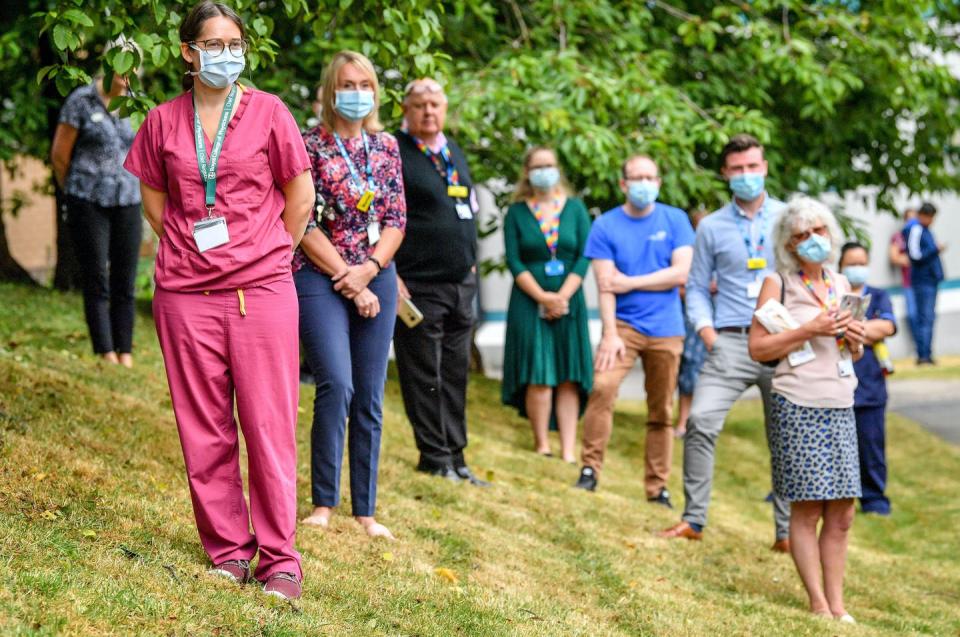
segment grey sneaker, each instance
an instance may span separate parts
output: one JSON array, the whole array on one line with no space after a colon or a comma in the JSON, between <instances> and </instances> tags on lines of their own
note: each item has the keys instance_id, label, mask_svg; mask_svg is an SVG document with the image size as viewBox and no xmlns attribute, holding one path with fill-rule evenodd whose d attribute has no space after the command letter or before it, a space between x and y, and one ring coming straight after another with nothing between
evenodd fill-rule
<instances>
[{"instance_id":1,"label":"grey sneaker","mask_svg":"<svg viewBox=\"0 0 960 637\"><path fill-rule=\"evenodd\" d=\"M208 571L209 574L224 577L233 581L239 585L243 585L251 579L250 564L249 560L228 560L216 565Z\"/></svg>"},{"instance_id":2,"label":"grey sneaker","mask_svg":"<svg viewBox=\"0 0 960 637\"><path fill-rule=\"evenodd\" d=\"M300 598L302 590L300 581L293 573L285 572L279 572L272 575L264 582L263 590L265 594L277 597L286 600L294 600Z\"/></svg>"}]
</instances>

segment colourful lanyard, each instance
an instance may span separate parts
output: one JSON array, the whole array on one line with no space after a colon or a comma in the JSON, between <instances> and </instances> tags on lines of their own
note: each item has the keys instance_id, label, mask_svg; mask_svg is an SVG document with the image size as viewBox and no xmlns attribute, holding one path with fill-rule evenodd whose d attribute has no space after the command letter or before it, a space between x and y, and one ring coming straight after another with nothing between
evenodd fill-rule
<instances>
[{"instance_id":1,"label":"colourful lanyard","mask_svg":"<svg viewBox=\"0 0 960 637\"><path fill-rule=\"evenodd\" d=\"M194 110L195 144L200 175L205 187L205 200L208 216L212 216L215 200L218 161L220 156L226 133L227 126L231 117L237 93L237 87L235 83L225 101L215 136L208 163L206 155L206 149L205 136L196 106L195 95L194 99Z\"/></svg>"},{"instance_id":2,"label":"colourful lanyard","mask_svg":"<svg viewBox=\"0 0 960 637\"><path fill-rule=\"evenodd\" d=\"M837 298L836 291L830 278L825 270L822 276L824 284L828 286L827 301L825 304L816 293L812 282L805 272L801 271L799 274L804 284L811 294L821 306L824 311L829 312L837 306ZM842 352L845 346L843 336L835 338L839 348Z\"/></svg>"},{"instance_id":3,"label":"colourful lanyard","mask_svg":"<svg viewBox=\"0 0 960 637\"><path fill-rule=\"evenodd\" d=\"M532 202L529 206L538 224L552 258L556 258L557 247L559 236L559 226L561 213L559 197L552 200L553 214L548 214L543 205L539 202Z\"/></svg>"},{"instance_id":4,"label":"colourful lanyard","mask_svg":"<svg viewBox=\"0 0 960 637\"><path fill-rule=\"evenodd\" d=\"M447 145L442 146L439 153L434 153L423 141L416 137L413 137L417 148L427 156L431 160L439 174L446 179L448 185L456 186L459 185L459 174L454 164Z\"/></svg>"},{"instance_id":5,"label":"colourful lanyard","mask_svg":"<svg viewBox=\"0 0 960 637\"><path fill-rule=\"evenodd\" d=\"M748 254L748 258L762 257L764 249L765 237L768 231L769 221L769 217L765 215L762 208L757 214L762 223L760 233L755 250L749 231L753 224L745 226L741 214L735 209L734 211L736 222L744 241Z\"/></svg>"},{"instance_id":6,"label":"colourful lanyard","mask_svg":"<svg viewBox=\"0 0 960 637\"><path fill-rule=\"evenodd\" d=\"M365 159L366 189L353 162L348 154L344 145L338 133L333 133L338 149L348 168L353 182L362 197L367 190L373 192L375 188L370 160L370 155L368 142L368 138L365 131L361 130L361 135L363 143ZM372 204L369 210L369 216L374 217L374 212Z\"/></svg>"}]
</instances>

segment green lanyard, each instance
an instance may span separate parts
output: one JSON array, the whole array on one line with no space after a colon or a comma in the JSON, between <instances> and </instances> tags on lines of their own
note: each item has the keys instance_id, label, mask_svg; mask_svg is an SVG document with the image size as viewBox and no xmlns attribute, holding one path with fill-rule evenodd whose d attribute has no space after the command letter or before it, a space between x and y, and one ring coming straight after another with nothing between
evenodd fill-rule
<instances>
[{"instance_id":1,"label":"green lanyard","mask_svg":"<svg viewBox=\"0 0 960 637\"><path fill-rule=\"evenodd\" d=\"M194 115L195 143L200 176L205 188L205 200L208 216L212 216L215 201L217 165L226 133L227 126L231 117L238 87L234 84L224 103L208 164L206 156L205 136L197 110L194 95Z\"/></svg>"}]
</instances>

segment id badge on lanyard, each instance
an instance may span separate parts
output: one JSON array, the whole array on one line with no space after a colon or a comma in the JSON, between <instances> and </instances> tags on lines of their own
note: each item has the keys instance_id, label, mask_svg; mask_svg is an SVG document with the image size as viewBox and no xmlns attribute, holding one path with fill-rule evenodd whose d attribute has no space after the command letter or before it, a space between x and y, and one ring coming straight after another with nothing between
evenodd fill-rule
<instances>
[{"instance_id":1,"label":"id badge on lanyard","mask_svg":"<svg viewBox=\"0 0 960 637\"><path fill-rule=\"evenodd\" d=\"M362 180L338 133L334 132L334 138L341 156L348 168L355 187L362 193L355 207L359 212L366 213L368 218L366 229L368 244L373 247L380 239L380 224L377 219L373 205L376 195L376 191L374 183L370 161L370 154L367 136L365 131L361 131L361 135L365 154L365 167L366 185Z\"/></svg>"},{"instance_id":2,"label":"id badge on lanyard","mask_svg":"<svg viewBox=\"0 0 960 637\"><path fill-rule=\"evenodd\" d=\"M208 162L206 155L206 144L201 122L194 102L194 116L195 142L199 171L204 187L207 216L193 224L193 235L197 248L200 253L228 243L230 239L225 217L214 214L218 163L225 137L227 126L232 115L238 87L234 85L226 99L222 111Z\"/></svg>"}]
</instances>

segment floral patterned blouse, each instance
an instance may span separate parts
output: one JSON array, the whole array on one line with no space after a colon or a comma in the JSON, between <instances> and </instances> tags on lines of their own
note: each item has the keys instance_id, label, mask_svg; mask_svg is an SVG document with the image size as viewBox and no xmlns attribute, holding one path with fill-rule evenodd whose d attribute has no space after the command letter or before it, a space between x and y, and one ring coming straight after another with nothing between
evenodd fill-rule
<instances>
[{"instance_id":1,"label":"floral patterned blouse","mask_svg":"<svg viewBox=\"0 0 960 637\"><path fill-rule=\"evenodd\" d=\"M350 168L341 154L333 134L320 125L304 133L304 140L310 160L318 201L307 227L307 233L318 228L323 231L348 265L361 265L373 251L366 234L371 213L358 210L357 205L363 193L354 181ZM366 135L370 156L370 166L376 193L371 207L382 229L396 228L403 232L406 225L406 206L399 151L396 138L389 133L381 132ZM341 140L358 176L365 181L367 161L362 135L354 138ZM298 247L293 258L292 270L297 271L307 265L319 270ZM323 211L317 210L322 199Z\"/></svg>"}]
</instances>

